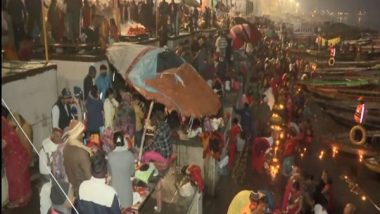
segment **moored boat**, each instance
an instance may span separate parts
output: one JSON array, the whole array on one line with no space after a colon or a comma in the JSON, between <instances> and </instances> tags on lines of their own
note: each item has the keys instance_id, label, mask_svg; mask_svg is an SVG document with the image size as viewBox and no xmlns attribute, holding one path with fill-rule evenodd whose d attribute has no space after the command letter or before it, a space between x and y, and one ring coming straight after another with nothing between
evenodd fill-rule
<instances>
[{"instance_id":1,"label":"moored boat","mask_svg":"<svg viewBox=\"0 0 380 214\"><path fill-rule=\"evenodd\" d=\"M368 158L364 160L364 163L368 169L375 172L380 174L380 156L378 156L374 157Z\"/></svg>"}]
</instances>

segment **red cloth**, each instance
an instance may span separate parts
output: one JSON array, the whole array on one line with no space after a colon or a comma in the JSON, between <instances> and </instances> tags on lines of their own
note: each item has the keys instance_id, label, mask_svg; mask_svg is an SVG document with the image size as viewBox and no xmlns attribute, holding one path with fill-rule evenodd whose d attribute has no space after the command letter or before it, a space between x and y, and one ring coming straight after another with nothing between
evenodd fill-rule
<instances>
[{"instance_id":1,"label":"red cloth","mask_svg":"<svg viewBox=\"0 0 380 214\"><path fill-rule=\"evenodd\" d=\"M297 145L297 141L293 139L287 139L284 146L283 157L287 157L293 155L295 151Z\"/></svg>"},{"instance_id":2,"label":"red cloth","mask_svg":"<svg viewBox=\"0 0 380 214\"><path fill-rule=\"evenodd\" d=\"M253 171L258 171L256 172L262 173L263 171L265 160L265 153L266 151L270 146L269 142L264 138L256 138L251 142L252 146L252 155L251 166Z\"/></svg>"},{"instance_id":3,"label":"red cloth","mask_svg":"<svg viewBox=\"0 0 380 214\"><path fill-rule=\"evenodd\" d=\"M189 173L191 180L197 184L199 192L203 192L204 188L203 179L202 180L201 170L199 166L197 165L190 165L187 169L187 170Z\"/></svg>"},{"instance_id":4,"label":"red cloth","mask_svg":"<svg viewBox=\"0 0 380 214\"><path fill-rule=\"evenodd\" d=\"M9 192L9 200L10 204L15 205L23 206L27 204L30 200L32 195L30 179L29 166L29 162L30 158L29 154L27 150L22 144L14 129L10 125L6 119L2 116L2 138L6 143L5 147L2 149L5 165L5 172L8 180Z\"/></svg>"},{"instance_id":5,"label":"red cloth","mask_svg":"<svg viewBox=\"0 0 380 214\"><path fill-rule=\"evenodd\" d=\"M87 5L86 4L83 8L83 28L86 29L90 27L91 21L91 8Z\"/></svg>"},{"instance_id":6,"label":"red cloth","mask_svg":"<svg viewBox=\"0 0 380 214\"><path fill-rule=\"evenodd\" d=\"M296 204L297 205L292 208L287 208L286 210L288 211L285 213L290 214L298 214L297 211L299 208L299 202L295 202L298 200L300 200L301 194L301 192L300 191L294 192L290 191L289 196L288 194L288 198L284 198L288 200L287 205L288 206L292 204Z\"/></svg>"},{"instance_id":7,"label":"red cloth","mask_svg":"<svg viewBox=\"0 0 380 214\"><path fill-rule=\"evenodd\" d=\"M290 195L292 187L292 182L293 181L289 180L286 186L282 202L282 206L281 208L282 210L286 210L286 208L288 204L289 195Z\"/></svg>"}]
</instances>

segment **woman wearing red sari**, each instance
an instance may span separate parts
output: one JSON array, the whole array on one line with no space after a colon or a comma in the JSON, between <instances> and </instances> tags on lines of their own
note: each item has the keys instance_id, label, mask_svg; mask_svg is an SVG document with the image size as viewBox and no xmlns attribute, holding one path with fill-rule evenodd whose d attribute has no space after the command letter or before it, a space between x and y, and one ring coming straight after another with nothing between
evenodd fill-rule
<instances>
[{"instance_id":1,"label":"woman wearing red sari","mask_svg":"<svg viewBox=\"0 0 380 214\"><path fill-rule=\"evenodd\" d=\"M270 144L266 138L262 137L257 137L252 143L252 153L251 166L252 170L257 172L259 173L263 173L264 165L266 159L265 158L265 153L268 149L270 146Z\"/></svg>"},{"instance_id":2,"label":"woman wearing red sari","mask_svg":"<svg viewBox=\"0 0 380 214\"><path fill-rule=\"evenodd\" d=\"M5 165L5 170L8 181L9 189L9 207L16 207L25 206L30 200L32 195L30 179L30 175L28 167L29 165L30 155L25 147L21 142L14 128L9 123L4 115L2 115L2 149Z\"/></svg>"},{"instance_id":3,"label":"woman wearing red sari","mask_svg":"<svg viewBox=\"0 0 380 214\"><path fill-rule=\"evenodd\" d=\"M289 195L287 199L286 209L283 211L287 214L297 214L301 213L303 201L303 197L300 188L300 184L298 181L294 181L292 185L292 188Z\"/></svg>"}]
</instances>

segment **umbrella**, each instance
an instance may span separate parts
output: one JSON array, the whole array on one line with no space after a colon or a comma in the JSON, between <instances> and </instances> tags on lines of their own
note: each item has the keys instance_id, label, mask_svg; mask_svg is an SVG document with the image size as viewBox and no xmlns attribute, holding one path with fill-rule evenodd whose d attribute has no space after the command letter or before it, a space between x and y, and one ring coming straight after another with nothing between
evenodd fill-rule
<instances>
[{"instance_id":1,"label":"umbrella","mask_svg":"<svg viewBox=\"0 0 380 214\"><path fill-rule=\"evenodd\" d=\"M217 114L221 106L220 100L200 75L195 70L191 65L187 64L173 52L167 49L140 45L129 43L117 43L107 49L107 56L111 64L120 72L125 72L125 80L131 85L141 94L147 99L152 100L148 114L149 120L153 106L153 102L158 102L164 105L170 111L175 110L184 116L195 117L200 117ZM143 146L145 133L142 140L141 149Z\"/></svg>"},{"instance_id":2,"label":"umbrella","mask_svg":"<svg viewBox=\"0 0 380 214\"><path fill-rule=\"evenodd\" d=\"M232 45L234 50L238 50L238 49L242 48L245 43L249 42L253 44L257 43L261 38L262 36L259 30L254 25L246 23L242 24L238 24L233 26L230 30L230 34L232 38Z\"/></svg>"},{"instance_id":3,"label":"umbrella","mask_svg":"<svg viewBox=\"0 0 380 214\"><path fill-rule=\"evenodd\" d=\"M120 43L107 49L107 55L110 62L120 72L125 72L125 79L131 85L141 94L148 99L163 104L169 111L176 110L184 116L199 118L205 116L210 116L215 114L219 111L221 104L219 99L205 81L191 65L187 64L172 51L160 48L138 45L127 43Z\"/></svg>"}]
</instances>

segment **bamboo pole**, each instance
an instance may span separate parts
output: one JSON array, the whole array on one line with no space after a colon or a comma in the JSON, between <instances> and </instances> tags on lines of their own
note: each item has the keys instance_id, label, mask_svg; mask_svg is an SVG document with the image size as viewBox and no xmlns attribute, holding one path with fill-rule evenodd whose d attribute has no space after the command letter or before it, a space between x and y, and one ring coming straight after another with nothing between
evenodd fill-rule
<instances>
[{"instance_id":1,"label":"bamboo pole","mask_svg":"<svg viewBox=\"0 0 380 214\"><path fill-rule=\"evenodd\" d=\"M147 126L145 124L144 127L142 138L141 141L139 154L138 161L138 165L142 164L141 163L142 153L143 151L145 138L147 130ZM154 104L154 101L151 101L147 117L146 121L149 121L150 119Z\"/></svg>"},{"instance_id":2,"label":"bamboo pole","mask_svg":"<svg viewBox=\"0 0 380 214\"><path fill-rule=\"evenodd\" d=\"M44 42L45 56L45 63L47 66L49 59L48 50L47 37L47 33L45 20L44 9L44 5L43 0L41 0L41 11L42 25L43 29L42 30L44 38Z\"/></svg>"}]
</instances>

